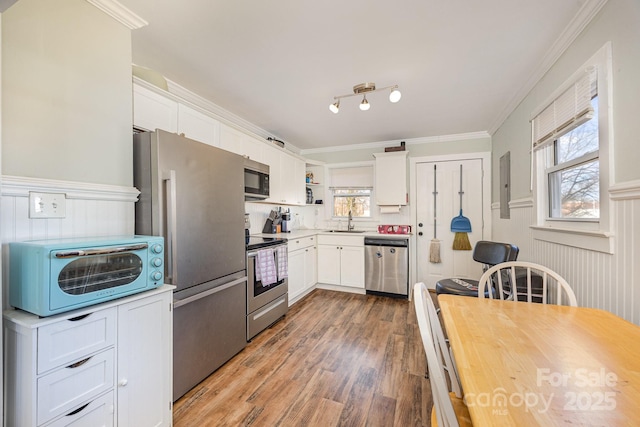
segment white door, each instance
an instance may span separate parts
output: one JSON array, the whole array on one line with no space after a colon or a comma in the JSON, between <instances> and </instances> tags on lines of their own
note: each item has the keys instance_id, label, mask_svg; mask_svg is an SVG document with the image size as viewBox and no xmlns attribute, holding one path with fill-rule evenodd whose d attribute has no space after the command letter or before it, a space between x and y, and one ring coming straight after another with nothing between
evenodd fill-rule
<instances>
[{"instance_id":1,"label":"white door","mask_svg":"<svg viewBox=\"0 0 640 427\"><path fill-rule=\"evenodd\" d=\"M472 232L467 233L472 248L478 240L483 240L483 171L481 158L466 160L417 163L416 168L416 223L414 229L417 233L416 254L417 259L416 266L417 281L426 283L429 288L434 288L437 281L442 278L457 277L479 278L481 274L481 265L472 259L472 251L452 250L455 233L451 231L451 220L460 214L460 169L462 165L462 215L470 220ZM434 218L435 218L435 238L440 241L440 253L441 263L430 263L430 249L434 236ZM437 189L434 212L434 181Z\"/></svg>"}]
</instances>

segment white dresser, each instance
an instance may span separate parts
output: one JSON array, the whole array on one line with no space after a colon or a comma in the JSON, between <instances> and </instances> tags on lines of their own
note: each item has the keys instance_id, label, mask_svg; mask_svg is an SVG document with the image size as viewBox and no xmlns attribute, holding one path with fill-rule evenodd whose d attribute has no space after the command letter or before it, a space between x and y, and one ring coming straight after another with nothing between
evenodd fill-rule
<instances>
[{"instance_id":1,"label":"white dresser","mask_svg":"<svg viewBox=\"0 0 640 427\"><path fill-rule=\"evenodd\" d=\"M172 286L166 285L154 290L59 315L43 318L18 310L4 311L5 425L10 426L136 426L172 426Z\"/></svg>"}]
</instances>

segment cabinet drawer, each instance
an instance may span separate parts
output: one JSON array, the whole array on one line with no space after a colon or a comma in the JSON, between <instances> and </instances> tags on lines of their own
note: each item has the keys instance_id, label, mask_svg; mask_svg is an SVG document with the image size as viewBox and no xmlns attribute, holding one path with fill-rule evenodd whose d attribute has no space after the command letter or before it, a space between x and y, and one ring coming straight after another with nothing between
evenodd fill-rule
<instances>
[{"instance_id":1,"label":"cabinet drawer","mask_svg":"<svg viewBox=\"0 0 640 427\"><path fill-rule=\"evenodd\" d=\"M38 328L38 360L37 364L38 374L43 373L53 368L67 365L74 361L82 359L87 355L101 350L114 344L115 340L116 320L116 307L98 311L81 318L72 318Z\"/></svg>"},{"instance_id":2,"label":"cabinet drawer","mask_svg":"<svg viewBox=\"0 0 640 427\"><path fill-rule=\"evenodd\" d=\"M98 397L89 403L81 406L66 415L47 425L47 427L108 427L114 425L114 392L110 392Z\"/></svg>"},{"instance_id":3,"label":"cabinet drawer","mask_svg":"<svg viewBox=\"0 0 640 427\"><path fill-rule=\"evenodd\" d=\"M357 236L351 235L323 235L318 235L318 244L332 245L343 246L364 246L364 237L361 235Z\"/></svg>"},{"instance_id":4,"label":"cabinet drawer","mask_svg":"<svg viewBox=\"0 0 640 427\"><path fill-rule=\"evenodd\" d=\"M114 366L114 349L111 348L73 365L61 368L37 379L37 414L38 426L62 414L67 414L85 402L113 388L115 375Z\"/></svg>"},{"instance_id":5,"label":"cabinet drawer","mask_svg":"<svg viewBox=\"0 0 640 427\"><path fill-rule=\"evenodd\" d=\"M289 252L308 247L314 246L316 242L316 238L314 235L309 237L305 237L292 239L288 239L288 250Z\"/></svg>"}]
</instances>

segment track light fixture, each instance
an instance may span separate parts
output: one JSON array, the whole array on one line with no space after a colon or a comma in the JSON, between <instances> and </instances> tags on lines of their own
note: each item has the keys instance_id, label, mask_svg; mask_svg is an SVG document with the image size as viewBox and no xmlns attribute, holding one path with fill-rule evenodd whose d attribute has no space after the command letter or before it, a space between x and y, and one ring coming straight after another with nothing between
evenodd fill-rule
<instances>
[{"instance_id":1,"label":"track light fixture","mask_svg":"<svg viewBox=\"0 0 640 427\"><path fill-rule=\"evenodd\" d=\"M390 102L395 103L399 101L401 97L401 93L398 89L398 85L389 86L376 89L375 83L368 82L360 84L353 87L353 94L349 94L334 96L335 102L329 106L330 111L335 114L339 113L340 99L355 96L362 94L363 99L358 107L363 111L367 111L371 107L365 95L368 93L386 90L391 90L389 96Z\"/></svg>"}]
</instances>

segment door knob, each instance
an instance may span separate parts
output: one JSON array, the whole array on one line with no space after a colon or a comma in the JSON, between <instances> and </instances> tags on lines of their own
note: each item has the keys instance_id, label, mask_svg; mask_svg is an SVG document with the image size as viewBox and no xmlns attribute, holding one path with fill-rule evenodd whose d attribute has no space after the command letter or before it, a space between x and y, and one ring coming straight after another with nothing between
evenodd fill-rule
<instances>
[{"instance_id":1,"label":"door knob","mask_svg":"<svg viewBox=\"0 0 640 427\"><path fill-rule=\"evenodd\" d=\"M418 225L419 227L423 227L423 223L419 223Z\"/></svg>"},{"instance_id":2,"label":"door knob","mask_svg":"<svg viewBox=\"0 0 640 427\"><path fill-rule=\"evenodd\" d=\"M123 387L127 385L128 383L127 379L121 379L118 383L119 386Z\"/></svg>"},{"instance_id":3,"label":"door knob","mask_svg":"<svg viewBox=\"0 0 640 427\"><path fill-rule=\"evenodd\" d=\"M422 234L424 233L420 231L418 234L420 236L424 235Z\"/></svg>"}]
</instances>

